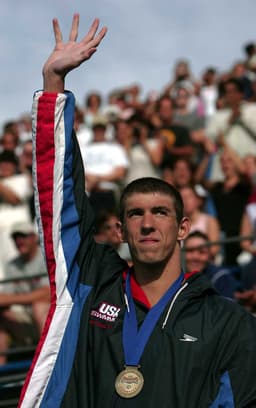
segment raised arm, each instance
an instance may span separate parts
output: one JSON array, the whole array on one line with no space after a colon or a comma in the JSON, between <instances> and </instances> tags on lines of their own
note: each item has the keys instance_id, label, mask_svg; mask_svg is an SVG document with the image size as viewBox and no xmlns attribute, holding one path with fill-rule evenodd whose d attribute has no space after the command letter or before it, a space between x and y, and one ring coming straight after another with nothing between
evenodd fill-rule
<instances>
[{"instance_id":1,"label":"raised arm","mask_svg":"<svg viewBox=\"0 0 256 408\"><path fill-rule=\"evenodd\" d=\"M59 93L64 92L64 84L65 76L71 71L79 66L88 59L96 52L97 48L107 31L107 27L103 27L97 35L99 24L99 20L95 18L88 32L80 42L77 42L79 21L79 14L74 14L68 42L63 42L62 34L60 28L59 23L57 19L53 19L53 27L55 38L55 48L43 67L44 87L44 91L49 92L55 92Z\"/></svg>"},{"instance_id":2,"label":"raised arm","mask_svg":"<svg viewBox=\"0 0 256 408\"><path fill-rule=\"evenodd\" d=\"M73 20L68 42L63 42L58 20L54 19L53 24L56 44L52 53L43 68L44 90L35 93L32 111L33 129L33 177L37 218L39 226L40 242L45 255L51 290L51 305L46 324L31 367L22 391L19 406L23 408L59 406L69 378L78 340L79 322L84 303L91 290L91 284L84 281L89 273L93 274L91 263L93 257L87 256L90 247L94 247L92 231L93 225L92 210L88 203L84 187L84 172L79 148L73 129L75 99L71 92L64 91L66 75L91 57L107 31L105 27L97 34L99 19L94 21L86 36L77 43L79 15L75 13ZM85 272L81 278L81 269Z\"/></svg>"}]
</instances>

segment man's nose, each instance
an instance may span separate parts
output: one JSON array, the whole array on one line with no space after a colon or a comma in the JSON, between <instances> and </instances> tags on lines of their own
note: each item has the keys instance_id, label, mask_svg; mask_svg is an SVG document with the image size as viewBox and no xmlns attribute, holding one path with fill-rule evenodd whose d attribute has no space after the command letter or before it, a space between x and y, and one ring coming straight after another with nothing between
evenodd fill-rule
<instances>
[{"instance_id":1,"label":"man's nose","mask_svg":"<svg viewBox=\"0 0 256 408\"><path fill-rule=\"evenodd\" d=\"M143 233L148 233L154 230L154 218L152 214L150 213L145 213L142 218L141 225L141 229Z\"/></svg>"}]
</instances>

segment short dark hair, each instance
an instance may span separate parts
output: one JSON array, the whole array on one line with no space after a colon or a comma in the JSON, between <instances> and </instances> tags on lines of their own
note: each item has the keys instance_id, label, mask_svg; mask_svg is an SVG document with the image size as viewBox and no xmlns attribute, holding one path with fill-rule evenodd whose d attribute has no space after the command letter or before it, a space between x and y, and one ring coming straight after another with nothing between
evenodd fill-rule
<instances>
[{"instance_id":1,"label":"short dark hair","mask_svg":"<svg viewBox=\"0 0 256 408\"><path fill-rule=\"evenodd\" d=\"M11 151L7 150L5 150L0 153L0 163L4 162L8 162L13 163L17 168L18 164L18 159L15 153Z\"/></svg>"},{"instance_id":2,"label":"short dark hair","mask_svg":"<svg viewBox=\"0 0 256 408\"><path fill-rule=\"evenodd\" d=\"M186 236L185 242L192 238L200 238L207 242L209 241L209 239L208 235L203 232L199 230L193 230L195 231L190 232L187 237Z\"/></svg>"},{"instance_id":3,"label":"short dark hair","mask_svg":"<svg viewBox=\"0 0 256 408\"><path fill-rule=\"evenodd\" d=\"M122 223L124 221L125 207L126 201L128 197L135 193L141 193L145 194L150 193L161 193L170 196L173 200L176 216L177 222L180 223L183 217L183 202L180 194L176 188L172 185L158 178L148 177L144 177L135 180L128 184L124 189L121 195L120 200L120 219Z\"/></svg>"},{"instance_id":4,"label":"short dark hair","mask_svg":"<svg viewBox=\"0 0 256 408\"><path fill-rule=\"evenodd\" d=\"M105 223L112 217L117 217L118 219L118 216L115 210L107 210L103 209L105 210L100 210L96 217L95 222L95 232L96 234L101 232L103 228Z\"/></svg>"},{"instance_id":5,"label":"short dark hair","mask_svg":"<svg viewBox=\"0 0 256 408\"><path fill-rule=\"evenodd\" d=\"M224 93L226 92L225 88L227 84L228 85L231 84L235 86L237 91L241 93L242 95L244 92L244 86L241 80L237 78L233 78L233 77L229 79L224 82Z\"/></svg>"},{"instance_id":6,"label":"short dark hair","mask_svg":"<svg viewBox=\"0 0 256 408\"><path fill-rule=\"evenodd\" d=\"M244 45L244 50L247 56L250 57L253 53L256 47L255 43L251 42L248 43Z\"/></svg>"}]
</instances>

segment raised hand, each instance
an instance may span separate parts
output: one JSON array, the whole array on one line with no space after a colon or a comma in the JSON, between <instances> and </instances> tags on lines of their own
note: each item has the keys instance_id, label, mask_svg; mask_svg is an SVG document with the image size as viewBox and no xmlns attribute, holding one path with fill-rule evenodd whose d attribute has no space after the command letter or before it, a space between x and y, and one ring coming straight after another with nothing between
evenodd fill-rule
<instances>
[{"instance_id":1,"label":"raised hand","mask_svg":"<svg viewBox=\"0 0 256 408\"><path fill-rule=\"evenodd\" d=\"M98 46L108 30L104 27L97 33L99 25L99 20L95 19L85 37L79 42L77 42L79 19L79 14L74 14L68 42L63 42L61 30L57 19L53 19L53 27L56 43L55 48L43 67L44 87L44 91L55 92L64 92L64 79L67 73L76 68L85 61L89 59L96 51Z\"/></svg>"}]
</instances>

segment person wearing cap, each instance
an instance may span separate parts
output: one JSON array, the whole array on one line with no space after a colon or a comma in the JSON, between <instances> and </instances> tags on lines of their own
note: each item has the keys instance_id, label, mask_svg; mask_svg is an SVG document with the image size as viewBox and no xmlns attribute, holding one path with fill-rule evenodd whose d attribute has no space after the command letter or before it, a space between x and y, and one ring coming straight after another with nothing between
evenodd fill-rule
<instances>
[{"instance_id":1,"label":"person wearing cap","mask_svg":"<svg viewBox=\"0 0 256 408\"><path fill-rule=\"evenodd\" d=\"M45 262L42 256L41 250L38 244L38 237L34 225L28 222L24 223L20 222L15 224L12 228L11 233L11 237L18 251L18 256L7 263L6 268L6 276L7 280L1 284L0 289L0 353L6 352L10 344L10 340L15 342L16 345L25 345L37 341L42 331L49 308L49 284ZM7 359L5 354L0 354L0 364L6 363Z\"/></svg>"},{"instance_id":2,"label":"person wearing cap","mask_svg":"<svg viewBox=\"0 0 256 408\"><path fill-rule=\"evenodd\" d=\"M99 115L94 117L92 125L93 139L87 146L87 147L83 153L83 159L86 177L86 190L89 194L90 200L97 214L102 209L115 210L117 206L117 198L120 192L120 184L124 177L129 166L129 161L124 148L118 143L106 139L107 118L103 115Z\"/></svg>"},{"instance_id":3,"label":"person wearing cap","mask_svg":"<svg viewBox=\"0 0 256 408\"><path fill-rule=\"evenodd\" d=\"M32 194L32 188L29 176L24 173L19 173L18 164L18 159L14 152L8 151L4 151L0 153L0 240L1 244L0 251L0 280L5 277L5 264L17 254L17 250L10 236L11 229L16 222L29 222L31 219L29 207L29 200Z\"/></svg>"},{"instance_id":4,"label":"person wearing cap","mask_svg":"<svg viewBox=\"0 0 256 408\"><path fill-rule=\"evenodd\" d=\"M77 42L79 15L75 13L68 41L64 43L57 18L53 20L56 45L44 67L44 90L36 92L33 105L34 131L33 138L36 150L36 169L35 186L39 221L44 233L40 235L45 251L52 292L50 312L33 364L22 391L19 404L20 408L48 407L75 408L146 407L213 408L223 406L246 408L256 403L256 320L240 306L217 295L200 273L188 280L181 269L181 245L189 231L189 219L183 215L183 204L179 192L172 186L157 178L146 177L135 180L125 187L120 200L120 237L129 244L133 265L130 269L111 246L96 243L94 239L94 212L84 191L84 175L79 148L72 126L75 101L73 94L65 89L65 75L93 55L108 30L104 27L98 32L99 20L95 19L87 34Z\"/></svg>"}]
</instances>

